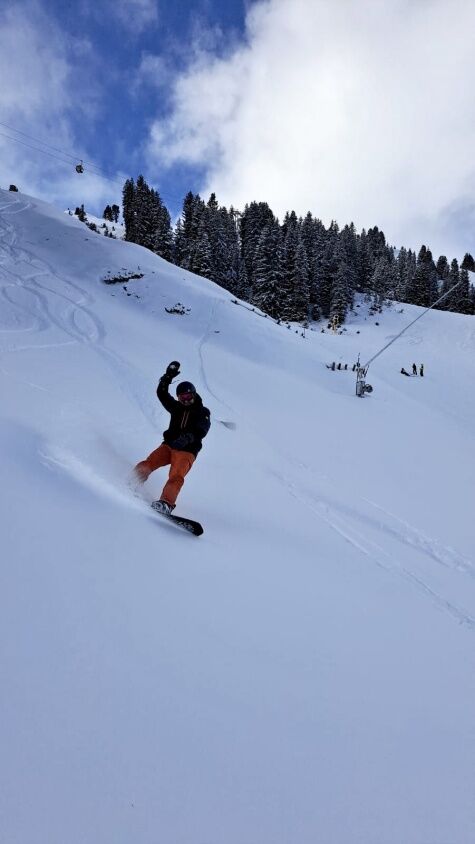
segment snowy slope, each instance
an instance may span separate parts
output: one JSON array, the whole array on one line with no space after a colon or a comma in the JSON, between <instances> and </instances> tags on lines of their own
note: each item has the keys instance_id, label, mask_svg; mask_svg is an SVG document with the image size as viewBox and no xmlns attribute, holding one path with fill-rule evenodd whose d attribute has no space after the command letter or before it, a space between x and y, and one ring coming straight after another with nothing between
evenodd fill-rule
<instances>
[{"instance_id":1,"label":"snowy slope","mask_svg":"<svg viewBox=\"0 0 475 844\"><path fill-rule=\"evenodd\" d=\"M110 236L111 234L114 238L121 239L125 238L125 226L121 223L115 223L93 215L89 211L86 214L86 221L91 224L93 223L96 227L99 234ZM69 208L67 213L72 214L71 210Z\"/></svg>"},{"instance_id":2,"label":"snowy slope","mask_svg":"<svg viewBox=\"0 0 475 844\"><path fill-rule=\"evenodd\" d=\"M431 311L369 367L374 394L362 400L354 396L354 373L328 370L325 363L367 360L420 311L403 304L372 317L362 303L342 336L307 330L305 338L239 305L222 288L166 263L141 247L96 235L77 220L33 198L1 191L0 196L0 328L2 532L0 639L2 651L0 841L17 844L157 844L348 844L468 844L475 839L474 767L475 648L474 432L475 321L470 317ZM211 410L213 426L181 494L177 510L204 523L205 533L199 540L175 530L130 495L125 481L130 468L159 443L168 418L155 397L156 383L168 361L177 358ZM149 479L145 496L158 497L165 477L162 471ZM425 378L400 375L414 363L425 363ZM143 277L109 286L101 279L133 273ZM191 310L183 316L165 312L178 301Z\"/></svg>"}]
</instances>

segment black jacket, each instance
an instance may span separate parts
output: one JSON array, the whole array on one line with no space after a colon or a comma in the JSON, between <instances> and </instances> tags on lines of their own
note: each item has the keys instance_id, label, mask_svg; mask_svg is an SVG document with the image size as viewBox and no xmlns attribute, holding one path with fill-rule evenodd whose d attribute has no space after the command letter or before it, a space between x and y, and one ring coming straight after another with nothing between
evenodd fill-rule
<instances>
[{"instance_id":1,"label":"black jacket","mask_svg":"<svg viewBox=\"0 0 475 844\"><path fill-rule=\"evenodd\" d=\"M208 432L210 427L210 410L203 405L201 397L196 393L194 402L190 405L185 406L171 396L168 391L171 380L164 376L160 380L157 389L157 396L161 403L171 415L169 427L163 434L164 442L172 448L192 453L196 456L202 447L202 440Z\"/></svg>"}]
</instances>

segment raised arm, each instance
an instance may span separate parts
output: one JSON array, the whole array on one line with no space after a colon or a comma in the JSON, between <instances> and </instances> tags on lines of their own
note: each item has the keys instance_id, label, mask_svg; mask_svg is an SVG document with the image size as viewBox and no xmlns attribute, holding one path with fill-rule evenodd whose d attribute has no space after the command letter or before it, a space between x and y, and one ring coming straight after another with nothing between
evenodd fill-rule
<instances>
[{"instance_id":1,"label":"raised arm","mask_svg":"<svg viewBox=\"0 0 475 844\"><path fill-rule=\"evenodd\" d=\"M178 402L169 395L169 387L172 380L175 377L179 374L180 363L177 361L172 361L167 367L166 371L160 379L157 389L157 396L159 400L168 412L172 412Z\"/></svg>"}]
</instances>

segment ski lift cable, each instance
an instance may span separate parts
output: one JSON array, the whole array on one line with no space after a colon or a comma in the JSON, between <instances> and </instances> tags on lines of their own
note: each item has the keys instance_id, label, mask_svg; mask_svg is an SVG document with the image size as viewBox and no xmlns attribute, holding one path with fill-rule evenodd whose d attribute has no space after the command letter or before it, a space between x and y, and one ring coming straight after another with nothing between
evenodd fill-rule
<instances>
[{"instance_id":1,"label":"ski lift cable","mask_svg":"<svg viewBox=\"0 0 475 844\"><path fill-rule=\"evenodd\" d=\"M50 150L60 153L64 157L69 158L72 163L80 161L84 165L86 165L88 169L92 168L102 172L108 178L111 180L116 180L99 166L92 162L87 161L77 154L73 154L68 152L63 149L55 147L47 142L37 138L0 121L0 125L8 129L9 130L21 135L29 140L40 144ZM20 143L24 143L17 138L13 138L9 138Z\"/></svg>"},{"instance_id":2,"label":"ski lift cable","mask_svg":"<svg viewBox=\"0 0 475 844\"><path fill-rule=\"evenodd\" d=\"M2 132L0 132L0 136L20 144L28 148L53 158L69 166L73 163L78 162L78 158L71 157L69 160L45 149L41 149L18 138L13 137ZM105 178L112 182L115 182L122 185L122 181L118 179L115 179L102 171ZM88 169L95 168L101 170L95 165L88 165ZM62 156L67 156L69 153L63 153L59 150ZM85 164L84 160L81 159L81 164ZM99 173L94 173L94 175L99 175ZM52 150L57 148L51 147Z\"/></svg>"},{"instance_id":3,"label":"ski lift cable","mask_svg":"<svg viewBox=\"0 0 475 844\"><path fill-rule=\"evenodd\" d=\"M21 144L29 148L49 156L56 159L69 166L72 163L63 158L59 158L56 154L49 152L46 150L42 150L17 138L14 138L0 131L0 137L3 137Z\"/></svg>"},{"instance_id":4,"label":"ski lift cable","mask_svg":"<svg viewBox=\"0 0 475 844\"><path fill-rule=\"evenodd\" d=\"M0 122L0 126L2 126L10 131L12 131L30 140L40 144L46 147L51 150L58 152L65 156L70 158L72 162L80 160L80 156L75 154L69 153L62 149L56 147L47 142L42 140L22 131L15 128L1 121Z\"/></svg>"},{"instance_id":5,"label":"ski lift cable","mask_svg":"<svg viewBox=\"0 0 475 844\"><path fill-rule=\"evenodd\" d=\"M408 329L416 322L420 319L429 311L442 301L462 283L462 278L455 284L449 290L436 300L431 306L427 308L406 326L366 363L362 368L366 375L370 364L386 350L390 346Z\"/></svg>"},{"instance_id":6,"label":"ski lift cable","mask_svg":"<svg viewBox=\"0 0 475 844\"><path fill-rule=\"evenodd\" d=\"M37 138L0 121L0 125L14 132L47 148L46 150L39 149L26 143L18 138L6 135L0 132L0 136L21 144L41 153L46 154L54 158L53 152L48 152L47 149L53 150L70 159L69 162L65 161L64 158L58 159L65 163L75 163L79 162L88 170L98 171L94 175L101 175L109 181L123 187L123 180L112 176L100 166L81 158L79 155L74 155L65 151ZM167 202L179 202L178 197L161 193L161 195Z\"/></svg>"}]
</instances>

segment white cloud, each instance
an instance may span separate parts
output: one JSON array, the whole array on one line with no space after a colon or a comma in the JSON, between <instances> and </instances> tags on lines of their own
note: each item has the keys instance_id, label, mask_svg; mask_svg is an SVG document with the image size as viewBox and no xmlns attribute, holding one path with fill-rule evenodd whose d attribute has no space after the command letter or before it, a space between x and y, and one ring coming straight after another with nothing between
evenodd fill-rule
<instances>
[{"instance_id":1,"label":"white cloud","mask_svg":"<svg viewBox=\"0 0 475 844\"><path fill-rule=\"evenodd\" d=\"M30 5L24 6L12 5L5 8L0 17L0 76L2 83L0 90L0 106L3 112L10 112L13 116L18 109L24 117L29 118L44 111L51 112L64 108L69 69L64 50L52 33L52 37L48 37L42 26L45 22L40 15L34 13L35 7Z\"/></svg>"},{"instance_id":2,"label":"white cloud","mask_svg":"<svg viewBox=\"0 0 475 844\"><path fill-rule=\"evenodd\" d=\"M384 0L269 0L255 3L248 12L246 39L226 59L200 49L189 67L174 79L173 110L166 120L157 120L152 128L149 148L152 159L167 167L181 161L206 167L205 193L215 190L221 202L241 207L251 199L266 199L279 216L292 207L300 214L310 210L328 224L333 217L342 224L353 220L358 227L380 225L392 243L416 247L426 241L436 253L458 254L475 250L475 235L459 234L464 205L472 218L471 198L475 184L475 91L472 84L475 71L475 52L468 34L475 31L475 3L459 0Z\"/></svg>"},{"instance_id":3,"label":"white cloud","mask_svg":"<svg viewBox=\"0 0 475 844\"><path fill-rule=\"evenodd\" d=\"M71 205L89 201L95 205L106 199L110 203L113 193L121 191L102 178L91 173L79 178L74 169L74 163L57 149L67 153L80 147L70 117L73 107L77 117L81 110L90 114L94 107L94 91L85 104L78 100L76 60L81 62L89 49L88 41L68 41L36 2L10 4L0 9L0 121L26 134L20 134L0 124L0 184L4 187L11 183L17 184L20 190L53 201L64 202L67 197ZM35 140L46 141L47 147Z\"/></svg>"}]
</instances>

